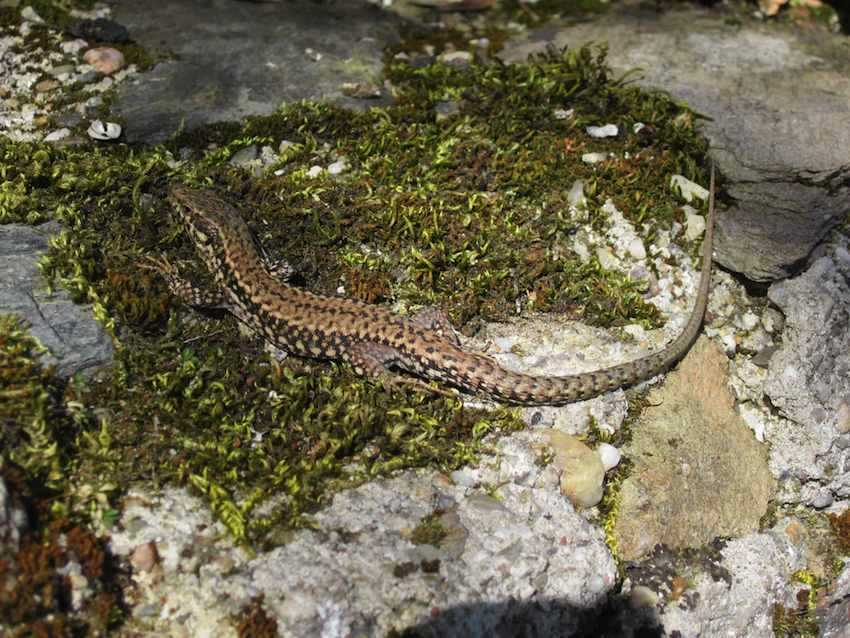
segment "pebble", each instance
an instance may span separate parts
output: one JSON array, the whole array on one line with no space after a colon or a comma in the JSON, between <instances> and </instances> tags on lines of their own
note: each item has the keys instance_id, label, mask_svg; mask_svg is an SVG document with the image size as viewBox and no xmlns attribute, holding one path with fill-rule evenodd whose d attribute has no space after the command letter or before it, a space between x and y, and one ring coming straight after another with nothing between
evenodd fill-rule
<instances>
[{"instance_id":1,"label":"pebble","mask_svg":"<svg viewBox=\"0 0 850 638\"><path fill-rule=\"evenodd\" d=\"M574 109L555 109L553 112L553 117L557 120L564 120L570 118L574 115Z\"/></svg>"},{"instance_id":2,"label":"pebble","mask_svg":"<svg viewBox=\"0 0 850 638\"><path fill-rule=\"evenodd\" d=\"M614 137L618 135L618 127L613 124L609 124L602 126L587 126L586 131L592 138L601 138Z\"/></svg>"},{"instance_id":3,"label":"pebble","mask_svg":"<svg viewBox=\"0 0 850 638\"><path fill-rule=\"evenodd\" d=\"M621 452L615 447L607 443L600 443L597 449L597 452L604 468L606 472L616 467L619 463L621 459Z\"/></svg>"},{"instance_id":4,"label":"pebble","mask_svg":"<svg viewBox=\"0 0 850 638\"><path fill-rule=\"evenodd\" d=\"M473 59L473 54L467 51L453 51L441 53L438 58L442 63L456 67L464 67L469 65Z\"/></svg>"},{"instance_id":5,"label":"pebble","mask_svg":"<svg viewBox=\"0 0 850 638\"><path fill-rule=\"evenodd\" d=\"M88 41L78 38L60 43L60 47L63 52L70 55L77 55L82 50L88 47Z\"/></svg>"},{"instance_id":6,"label":"pebble","mask_svg":"<svg viewBox=\"0 0 850 638\"><path fill-rule=\"evenodd\" d=\"M577 438L554 429L549 429L546 434L554 456L553 465L561 472L560 483L561 493L568 497L573 504L580 507L593 507L601 501L603 493L603 483L605 471L603 464L598 454Z\"/></svg>"},{"instance_id":7,"label":"pebble","mask_svg":"<svg viewBox=\"0 0 850 638\"><path fill-rule=\"evenodd\" d=\"M36 11L32 6L25 6L21 11L21 18L26 21L37 23L42 23L45 21L43 19Z\"/></svg>"},{"instance_id":8,"label":"pebble","mask_svg":"<svg viewBox=\"0 0 850 638\"><path fill-rule=\"evenodd\" d=\"M838 407L836 413L836 426L839 432L843 434L850 432L850 403L844 399Z\"/></svg>"},{"instance_id":9,"label":"pebble","mask_svg":"<svg viewBox=\"0 0 850 638\"><path fill-rule=\"evenodd\" d=\"M152 541L136 546L133 550L129 558L130 562L136 570L143 572L149 572L158 563L160 559L155 542Z\"/></svg>"},{"instance_id":10,"label":"pebble","mask_svg":"<svg viewBox=\"0 0 850 638\"><path fill-rule=\"evenodd\" d=\"M683 208L686 218L685 238L689 241L694 241L703 235L706 225L706 221L704 217L696 213L696 210L689 206L684 206Z\"/></svg>"},{"instance_id":11,"label":"pebble","mask_svg":"<svg viewBox=\"0 0 850 638\"><path fill-rule=\"evenodd\" d=\"M628 247L628 252L634 259L638 260L642 260L646 258L646 251L644 246L642 242L639 238L634 238L629 242Z\"/></svg>"},{"instance_id":12,"label":"pebble","mask_svg":"<svg viewBox=\"0 0 850 638\"><path fill-rule=\"evenodd\" d=\"M601 162L607 159L607 153L595 152L583 154L581 158L584 163L593 164Z\"/></svg>"},{"instance_id":13,"label":"pebble","mask_svg":"<svg viewBox=\"0 0 850 638\"><path fill-rule=\"evenodd\" d=\"M708 190L681 175L677 174L670 177L670 186L674 192L679 191L686 202L691 202L695 198L705 201L708 197Z\"/></svg>"},{"instance_id":14,"label":"pebble","mask_svg":"<svg viewBox=\"0 0 850 638\"><path fill-rule=\"evenodd\" d=\"M314 164L307 172L307 176L313 178L318 177L322 173L324 169L320 166Z\"/></svg>"},{"instance_id":15,"label":"pebble","mask_svg":"<svg viewBox=\"0 0 850 638\"><path fill-rule=\"evenodd\" d=\"M235 152L231 157L228 163L235 166L246 166L258 158L258 150L257 145L249 145Z\"/></svg>"},{"instance_id":16,"label":"pebble","mask_svg":"<svg viewBox=\"0 0 850 638\"><path fill-rule=\"evenodd\" d=\"M606 270L613 270L617 269L618 263L617 259L614 256L609 248L605 247L598 247L596 250L596 256L602 268Z\"/></svg>"},{"instance_id":17,"label":"pebble","mask_svg":"<svg viewBox=\"0 0 850 638\"><path fill-rule=\"evenodd\" d=\"M42 93L52 91L61 86L60 82L54 79L46 79L42 80L35 84L34 88L36 92Z\"/></svg>"},{"instance_id":18,"label":"pebble","mask_svg":"<svg viewBox=\"0 0 850 638\"><path fill-rule=\"evenodd\" d=\"M58 77L73 74L77 67L73 64L64 64L59 66L54 67L48 70L49 75L54 77Z\"/></svg>"},{"instance_id":19,"label":"pebble","mask_svg":"<svg viewBox=\"0 0 850 638\"><path fill-rule=\"evenodd\" d=\"M56 142L64 138L68 137L71 133L70 129L66 128L60 128L49 133L45 136L43 141L48 142Z\"/></svg>"},{"instance_id":20,"label":"pebble","mask_svg":"<svg viewBox=\"0 0 850 638\"><path fill-rule=\"evenodd\" d=\"M345 158L341 158L327 166L327 170L330 175L338 175L347 170L348 166L347 160Z\"/></svg>"},{"instance_id":21,"label":"pebble","mask_svg":"<svg viewBox=\"0 0 850 638\"><path fill-rule=\"evenodd\" d=\"M88 50L84 55L83 59L86 63L90 64L95 70L105 75L111 75L125 66L125 59L123 53L111 47L99 47Z\"/></svg>"}]
</instances>

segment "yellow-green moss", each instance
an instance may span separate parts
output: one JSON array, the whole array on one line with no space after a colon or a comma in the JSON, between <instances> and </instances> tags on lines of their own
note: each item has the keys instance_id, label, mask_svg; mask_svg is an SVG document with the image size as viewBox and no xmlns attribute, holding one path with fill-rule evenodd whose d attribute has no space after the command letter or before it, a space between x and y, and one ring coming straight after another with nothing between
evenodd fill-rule
<instances>
[{"instance_id":1,"label":"yellow-green moss","mask_svg":"<svg viewBox=\"0 0 850 638\"><path fill-rule=\"evenodd\" d=\"M267 355L259 339L244 336L230 315L202 315L176 303L158 276L140 267L144 255L164 253L188 273L203 275L203 268L163 197L168 182L175 179L211 185L238 206L272 259L283 257L296 268L296 283L332 295L343 282L349 295L406 309L428 303L443 308L460 328L471 334L482 320L507 319L521 310L561 313L598 325L661 323L656 309L643 301L638 284L578 259L568 247L579 225L567 215L567 192L575 179L584 179L591 227L604 227L600 205L610 197L629 220L647 224L647 238L679 215L667 185L673 171L700 181L699 161L706 145L695 135L693 114L660 94L648 94L610 77L602 50L584 49L538 55L526 65L489 64L460 69L440 64L420 69L395 61L386 70L398 96L395 105L359 113L312 101L292 104L271 115L199 128L160 146L131 148L121 144L64 148L0 141L0 174L9 185L0 197L0 220L36 223L53 216L66 227L40 264L48 280L60 280L76 300L93 302L95 314L116 338L116 363L87 383L70 383L53 400L58 409L45 412L45 425L65 433L56 439L56 461L45 452L34 472L58 472L56 513L86 516L106 526L115 518L118 499L130 483L187 485L203 496L237 540L259 545L279 543L291 528L310 524L310 513L339 488L405 468L425 466L451 470L478 458L486 435L523 427L512 410L466 410L458 400L384 387L353 375L346 367ZM283 140L294 143L259 177L228 162L235 152L250 145L278 147ZM584 126L616 121L626 132L639 120L655 131L649 139L625 133L617 140L589 142ZM342 155L350 166L342 176L307 176L311 165L325 166ZM579 159L584 150L612 151L619 158L591 167ZM438 120L434 106L447 98L458 102L457 114ZM573 119L556 120L554 109L574 109Z\"/></svg>"}]
</instances>

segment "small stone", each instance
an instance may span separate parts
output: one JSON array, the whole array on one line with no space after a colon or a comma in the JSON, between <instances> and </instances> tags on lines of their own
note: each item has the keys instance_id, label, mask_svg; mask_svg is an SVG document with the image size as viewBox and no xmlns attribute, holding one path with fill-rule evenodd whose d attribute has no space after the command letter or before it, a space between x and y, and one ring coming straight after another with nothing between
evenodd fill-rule
<instances>
[{"instance_id":1,"label":"small stone","mask_svg":"<svg viewBox=\"0 0 850 638\"><path fill-rule=\"evenodd\" d=\"M65 64L54 67L47 72L54 77L66 76L72 74L76 70L76 66L73 64Z\"/></svg>"},{"instance_id":2,"label":"small stone","mask_svg":"<svg viewBox=\"0 0 850 638\"><path fill-rule=\"evenodd\" d=\"M828 507L832 504L834 500L832 495L827 489L822 489L817 493L812 501L812 506L816 509L823 509Z\"/></svg>"},{"instance_id":3,"label":"small stone","mask_svg":"<svg viewBox=\"0 0 850 638\"><path fill-rule=\"evenodd\" d=\"M111 47L99 47L88 50L83 56L83 60L95 68L95 70L105 75L110 75L124 67L125 63L125 59L123 53Z\"/></svg>"},{"instance_id":4,"label":"small stone","mask_svg":"<svg viewBox=\"0 0 850 638\"><path fill-rule=\"evenodd\" d=\"M593 164L598 163L604 161L608 157L607 153L595 152L583 154L581 158L584 163Z\"/></svg>"},{"instance_id":5,"label":"small stone","mask_svg":"<svg viewBox=\"0 0 850 638\"><path fill-rule=\"evenodd\" d=\"M347 170L348 166L347 160L345 158L341 158L327 166L327 170L330 175L338 175Z\"/></svg>"},{"instance_id":6,"label":"small stone","mask_svg":"<svg viewBox=\"0 0 850 638\"><path fill-rule=\"evenodd\" d=\"M850 404L847 400L843 400L837 408L835 420L836 422L836 427L841 434L850 432Z\"/></svg>"},{"instance_id":7,"label":"small stone","mask_svg":"<svg viewBox=\"0 0 850 638\"><path fill-rule=\"evenodd\" d=\"M615 447L607 443L600 443L597 448L597 452L604 468L606 472L616 467L619 463L621 459L621 452Z\"/></svg>"},{"instance_id":8,"label":"small stone","mask_svg":"<svg viewBox=\"0 0 850 638\"><path fill-rule=\"evenodd\" d=\"M618 262L609 248L603 247L596 248L596 256L603 269L608 270L614 270L618 267Z\"/></svg>"},{"instance_id":9,"label":"small stone","mask_svg":"<svg viewBox=\"0 0 850 638\"><path fill-rule=\"evenodd\" d=\"M348 82L341 85L341 92L348 97L359 99L376 99L382 97L382 92L381 87L373 83L365 82L354 83Z\"/></svg>"},{"instance_id":10,"label":"small stone","mask_svg":"<svg viewBox=\"0 0 850 638\"><path fill-rule=\"evenodd\" d=\"M304 52L307 57L313 61L317 62L321 60L323 56L320 52L314 51L314 49L307 47Z\"/></svg>"},{"instance_id":11,"label":"small stone","mask_svg":"<svg viewBox=\"0 0 850 638\"><path fill-rule=\"evenodd\" d=\"M45 136L43 141L48 142L56 142L65 138L71 134L70 129L66 128L60 128L49 133Z\"/></svg>"},{"instance_id":12,"label":"small stone","mask_svg":"<svg viewBox=\"0 0 850 638\"><path fill-rule=\"evenodd\" d=\"M553 112L553 117L557 120L564 120L570 118L574 115L574 109L555 109Z\"/></svg>"},{"instance_id":13,"label":"small stone","mask_svg":"<svg viewBox=\"0 0 850 638\"><path fill-rule=\"evenodd\" d=\"M560 485L562 494L566 495L574 505L581 507L592 507L600 502L603 494L602 486L605 472L603 464L596 452L576 438L554 429L549 429L546 434L554 455L553 464L561 472Z\"/></svg>"},{"instance_id":14,"label":"small stone","mask_svg":"<svg viewBox=\"0 0 850 638\"><path fill-rule=\"evenodd\" d=\"M21 17L23 20L35 23L42 23L45 21L43 19L36 11L32 6L25 6L21 11Z\"/></svg>"},{"instance_id":15,"label":"small stone","mask_svg":"<svg viewBox=\"0 0 850 638\"><path fill-rule=\"evenodd\" d=\"M81 84L89 84L99 79L100 75L96 70L92 69L81 74L74 79Z\"/></svg>"},{"instance_id":16,"label":"small stone","mask_svg":"<svg viewBox=\"0 0 850 638\"><path fill-rule=\"evenodd\" d=\"M708 190L683 176L678 174L671 176L670 182L671 188L674 192L678 191L686 202L690 202L695 198L705 201L708 197Z\"/></svg>"},{"instance_id":17,"label":"small stone","mask_svg":"<svg viewBox=\"0 0 850 638\"><path fill-rule=\"evenodd\" d=\"M150 572L160 559L155 542L151 541L137 546L133 549L129 559L134 568L141 572Z\"/></svg>"},{"instance_id":18,"label":"small stone","mask_svg":"<svg viewBox=\"0 0 850 638\"><path fill-rule=\"evenodd\" d=\"M473 61L473 54L467 51L452 51L443 53L437 58L443 63L451 66L458 67L458 68L467 66Z\"/></svg>"},{"instance_id":19,"label":"small stone","mask_svg":"<svg viewBox=\"0 0 850 638\"><path fill-rule=\"evenodd\" d=\"M42 80L35 84L34 88L36 92L42 93L52 91L61 86L60 82L54 79L46 79Z\"/></svg>"},{"instance_id":20,"label":"small stone","mask_svg":"<svg viewBox=\"0 0 850 638\"><path fill-rule=\"evenodd\" d=\"M592 138L601 138L614 137L618 135L618 127L613 124L609 124L602 126L590 126L586 127L586 131Z\"/></svg>"},{"instance_id":21,"label":"small stone","mask_svg":"<svg viewBox=\"0 0 850 638\"><path fill-rule=\"evenodd\" d=\"M320 166L314 164L307 172L307 176L313 178L318 177L322 173L324 169Z\"/></svg>"},{"instance_id":22,"label":"small stone","mask_svg":"<svg viewBox=\"0 0 850 638\"><path fill-rule=\"evenodd\" d=\"M82 50L88 47L88 41L78 38L77 39L65 41L60 44L60 48L65 54L72 55L77 55Z\"/></svg>"},{"instance_id":23,"label":"small stone","mask_svg":"<svg viewBox=\"0 0 850 638\"><path fill-rule=\"evenodd\" d=\"M639 238L634 238L629 242L628 249L629 254L636 260L641 260L646 258L646 251L642 242Z\"/></svg>"},{"instance_id":24,"label":"small stone","mask_svg":"<svg viewBox=\"0 0 850 638\"><path fill-rule=\"evenodd\" d=\"M229 161L230 165L246 167L255 161L258 157L259 152L256 145L250 145L239 150L232 155Z\"/></svg>"},{"instance_id":25,"label":"small stone","mask_svg":"<svg viewBox=\"0 0 850 638\"><path fill-rule=\"evenodd\" d=\"M686 221L685 237L687 241L693 241L702 236L705 230L706 222L704 217L696 213L695 209L689 206L686 206L682 208L685 211Z\"/></svg>"}]
</instances>

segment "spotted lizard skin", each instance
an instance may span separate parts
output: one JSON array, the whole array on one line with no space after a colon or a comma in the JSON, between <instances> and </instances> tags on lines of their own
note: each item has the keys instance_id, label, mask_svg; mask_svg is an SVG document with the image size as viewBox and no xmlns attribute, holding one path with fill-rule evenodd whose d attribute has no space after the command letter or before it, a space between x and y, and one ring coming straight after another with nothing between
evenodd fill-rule
<instances>
[{"instance_id":1,"label":"spotted lizard skin","mask_svg":"<svg viewBox=\"0 0 850 638\"><path fill-rule=\"evenodd\" d=\"M173 292L191 305L224 307L276 347L298 356L347 361L358 374L398 381L401 374L444 383L456 388L507 403L526 405L557 405L587 399L618 388L627 387L666 371L688 351L700 331L709 293L714 222L714 170L712 166L708 216L702 251L702 271L694 309L682 333L663 350L622 364L592 372L563 376L535 376L506 370L487 356L462 349L451 331L440 330L439 322L416 321L396 314L383 307L347 298L318 295L286 284L270 271L247 225L236 210L212 191L196 189L177 183L171 185L169 195L214 282L215 291L203 291L184 279L164 260L154 260L155 268L165 275Z\"/></svg>"}]
</instances>

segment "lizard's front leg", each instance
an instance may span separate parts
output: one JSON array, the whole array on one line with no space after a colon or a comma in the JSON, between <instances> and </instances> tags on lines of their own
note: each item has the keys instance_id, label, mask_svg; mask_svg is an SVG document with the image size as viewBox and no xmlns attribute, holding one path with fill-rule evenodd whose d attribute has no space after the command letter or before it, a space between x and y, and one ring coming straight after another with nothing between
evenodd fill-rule
<instances>
[{"instance_id":1,"label":"lizard's front leg","mask_svg":"<svg viewBox=\"0 0 850 638\"><path fill-rule=\"evenodd\" d=\"M370 377L379 381L390 387L394 386L398 387L406 386L449 397L457 395L444 389L433 386L417 378L401 375L392 370L393 366L404 369L410 369L415 367L405 363L404 359L398 351L390 346L373 342L366 341L353 344L348 347L346 358L358 375Z\"/></svg>"}]
</instances>

